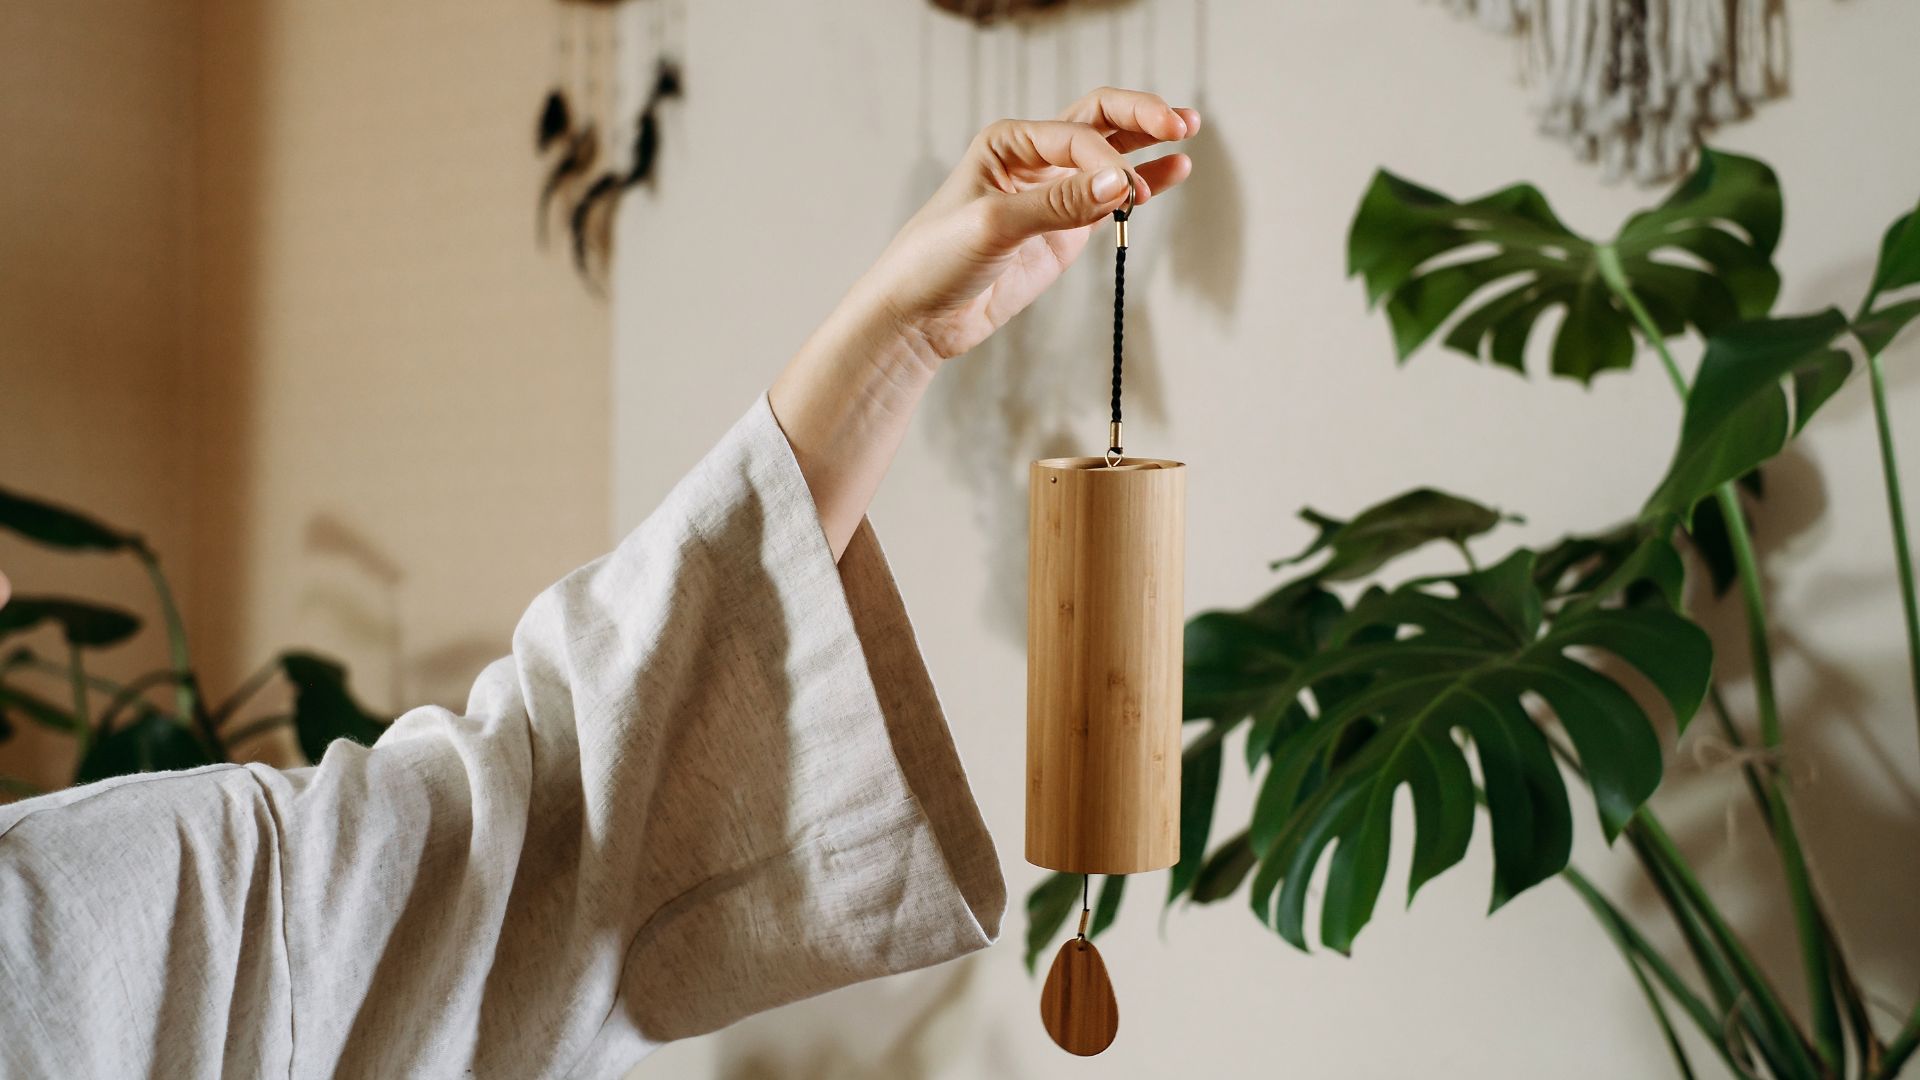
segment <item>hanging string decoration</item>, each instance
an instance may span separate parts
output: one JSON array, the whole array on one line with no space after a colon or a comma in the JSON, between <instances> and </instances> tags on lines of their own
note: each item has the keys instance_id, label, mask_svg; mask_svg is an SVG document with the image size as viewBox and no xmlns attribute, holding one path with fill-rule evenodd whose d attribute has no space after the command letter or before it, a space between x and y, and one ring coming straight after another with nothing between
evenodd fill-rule
<instances>
[{"instance_id":1,"label":"hanging string decoration","mask_svg":"<svg viewBox=\"0 0 1920 1080\"><path fill-rule=\"evenodd\" d=\"M1107 450L1103 456L1044 459L1030 465L1026 856L1033 865L1084 877L1080 931L1059 949L1042 990L1041 1013L1046 1030L1063 1049L1085 1057L1105 1051L1118 1033L1118 1007L1106 966L1088 935L1087 875L1128 875L1167 868L1178 860L1182 664L1185 466L1176 461L1125 456L1121 425L1125 264L1131 206L1113 215L1116 244L1112 375Z\"/></svg>"},{"instance_id":2,"label":"hanging string decoration","mask_svg":"<svg viewBox=\"0 0 1920 1080\"><path fill-rule=\"evenodd\" d=\"M551 162L536 205L536 238L545 248L556 204L563 206L573 264L589 287L599 293L605 261L592 256L610 250L614 213L624 193L653 178L661 141L660 105L683 94L681 69L667 45L666 0L652 0L657 53L651 85L632 121L633 135L625 161L608 160L597 176L593 172L602 159L602 131L611 139L621 128L611 117L618 105L623 61L619 30L624 0L557 0L560 21L555 48L558 72L537 113L535 146L538 156ZM577 33L581 19L589 23L583 36Z\"/></svg>"},{"instance_id":3,"label":"hanging string decoration","mask_svg":"<svg viewBox=\"0 0 1920 1080\"><path fill-rule=\"evenodd\" d=\"M536 153L543 158L553 158L536 204L536 240L545 248L555 199L568 186L590 171L598 155L598 133L592 114L595 86L590 57L581 63L581 49L576 39L578 19L566 8L561 9L555 44L556 69L554 85L545 97L536 124ZM578 91L578 97L570 97L570 91Z\"/></svg>"},{"instance_id":4,"label":"hanging string decoration","mask_svg":"<svg viewBox=\"0 0 1920 1080\"><path fill-rule=\"evenodd\" d=\"M1447 6L1522 41L1528 78L1536 89L1541 131L1568 142L1582 160L1598 162L1608 180L1629 176L1644 184L1669 179L1689 167L1695 150L1711 129L1747 117L1757 106L1786 92L1786 37L1784 0L1444 0Z\"/></svg>"},{"instance_id":5,"label":"hanging string decoration","mask_svg":"<svg viewBox=\"0 0 1920 1080\"><path fill-rule=\"evenodd\" d=\"M621 194L651 178L659 144L659 126L657 110L663 101L680 96L682 84L677 63L663 56L657 61L655 81L635 120L635 136L627 166L624 171L605 171L589 186L574 206L570 216L573 256L576 268L583 276L590 275L589 250L597 236L603 249L610 245L612 217ZM604 203L607 211L596 216L595 212Z\"/></svg>"}]
</instances>

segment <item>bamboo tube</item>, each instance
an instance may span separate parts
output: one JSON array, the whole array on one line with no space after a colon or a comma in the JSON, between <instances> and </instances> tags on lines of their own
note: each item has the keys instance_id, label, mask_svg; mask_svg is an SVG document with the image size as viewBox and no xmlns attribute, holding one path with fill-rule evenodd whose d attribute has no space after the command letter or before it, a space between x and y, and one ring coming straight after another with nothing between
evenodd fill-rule
<instances>
[{"instance_id":1,"label":"bamboo tube","mask_svg":"<svg viewBox=\"0 0 1920 1080\"><path fill-rule=\"evenodd\" d=\"M1171 461L1129 458L1110 468L1101 457L1036 460L1030 467L1030 518L1028 640L1028 749L1026 855L1031 864L1072 873L1123 874L1162 869L1177 862L1182 682L1185 465Z\"/></svg>"}]
</instances>

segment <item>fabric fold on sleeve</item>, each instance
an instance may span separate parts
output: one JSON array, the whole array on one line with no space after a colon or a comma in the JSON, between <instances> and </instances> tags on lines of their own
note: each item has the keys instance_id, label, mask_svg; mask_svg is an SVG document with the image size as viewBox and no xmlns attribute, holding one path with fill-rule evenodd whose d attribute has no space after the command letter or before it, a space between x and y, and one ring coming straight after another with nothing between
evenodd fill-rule
<instances>
[{"instance_id":1,"label":"fabric fold on sleeve","mask_svg":"<svg viewBox=\"0 0 1920 1080\"><path fill-rule=\"evenodd\" d=\"M729 503L755 507L752 519L716 523L724 551L755 551L736 534L761 533L753 565L735 568L733 601L761 611L778 641L744 664L732 663L726 679L763 684L785 699L783 723L747 725L759 742L740 747L737 782L758 789L782 827L779 841L742 847L743 861L678 893L638 930L627 956L620 1001L579 1075L595 1075L631 1057L621 1047L707 1032L755 1012L866 979L928 966L983 947L997 937L1007 898L997 858L972 795L897 588L872 525L863 522L836 567L793 453L763 398L688 482L710 496L736 488L752 493Z\"/></svg>"}]
</instances>

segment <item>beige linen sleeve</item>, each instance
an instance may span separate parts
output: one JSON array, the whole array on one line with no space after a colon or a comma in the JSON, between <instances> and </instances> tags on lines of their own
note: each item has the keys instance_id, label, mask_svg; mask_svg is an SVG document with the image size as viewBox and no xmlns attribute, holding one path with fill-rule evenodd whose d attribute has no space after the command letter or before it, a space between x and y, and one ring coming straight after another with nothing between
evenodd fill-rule
<instances>
[{"instance_id":1,"label":"beige linen sleeve","mask_svg":"<svg viewBox=\"0 0 1920 1080\"><path fill-rule=\"evenodd\" d=\"M512 653L483 672L463 713L428 707L408 713L371 749L336 742L317 767L286 772L241 765L132 777L0 809L0 1072L11 1075L615 1076L659 1043L712 1030L754 1012L854 982L941 962L985 946L998 934L1006 888L879 545L865 524L836 567L793 456L763 397L617 551L564 578L534 601L515 632Z\"/></svg>"}]
</instances>

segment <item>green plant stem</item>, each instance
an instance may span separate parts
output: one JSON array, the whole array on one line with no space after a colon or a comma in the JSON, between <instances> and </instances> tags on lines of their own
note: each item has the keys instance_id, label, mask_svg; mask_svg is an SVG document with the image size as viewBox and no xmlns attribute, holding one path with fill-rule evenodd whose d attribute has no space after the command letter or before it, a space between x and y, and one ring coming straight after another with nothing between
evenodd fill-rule
<instances>
[{"instance_id":1,"label":"green plant stem","mask_svg":"<svg viewBox=\"0 0 1920 1080\"><path fill-rule=\"evenodd\" d=\"M1651 982L1657 981L1695 1024L1731 1072L1744 1078L1752 1075L1733 1054L1724 1024L1616 907L1575 867L1570 865L1561 874L1582 898L1613 940L1627 962L1657 1018L1683 1077L1693 1077L1691 1065L1679 1042L1665 1008Z\"/></svg>"},{"instance_id":2,"label":"green plant stem","mask_svg":"<svg viewBox=\"0 0 1920 1080\"><path fill-rule=\"evenodd\" d=\"M1871 1074L1873 1080L1889 1080L1897 1076L1920 1044L1920 1005L1916 1005L1902 1029L1889 1045L1877 1071Z\"/></svg>"},{"instance_id":3,"label":"green plant stem","mask_svg":"<svg viewBox=\"0 0 1920 1080\"><path fill-rule=\"evenodd\" d=\"M1828 943L1813 896L1810 876L1778 775L1770 768L1767 780L1769 820L1773 823L1776 843L1792 901L1810 1007L1814 1020L1816 1051L1828 1069L1838 1070L1842 1063L1842 1025L1836 1003ZM1762 742L1768 750L1778 750L1783 737L1771 658L1763 585L1752 540L1734 483L1728 480L1717 488L1714 496L1722 512L1740 580L1747 622L1749 647ZM1602 244L1595 261L1610 290L1622 301L1659 357L1684 403L1690 387L1665 344L1665 337L1628 282L1612 248Z\"/></svg>"},{"instance_id":4,"label":"green plant stem","mask_svg":"<svg viewBox=\"0 0 1920 1080\"><path fill-rule=\"evenodd\" d=\"M1664 344L1664 337L1651 315L1629 284L1612 244L1600 244L1595 247L1596 264L1603 280L1628 310L1649 342L1654 346L1677 393L1684 401L1690 392L1686 379Z\"/></svg>"},{"instance_id":5,"label":"green plant stem","mask_svg":"<svg viewBox=\"0 0 1920 1080\"><path fill-rule=\"evenodd\" d=\"M250 721L226 738L229 745L237 746L256 736L281 727L290 726L293 722L292 714L273 714Z\"/></svg>"},{"instance_id":6,"label":"green plant stem","mask_svg":"<svg viewBox=\"0 0 1920 1080\"><path fill-rule=\"evenodd\" d=\"M217 733L203 715L198 704L197 683L192 673L189 649L183 622L171 590L159 565L158 556L143 543L135 547L136 554L147 570L160 604L169 645L170 659L175 677L174 686L175 700L180 722L189 725L200 724L218 759L225 759L224 749Z\"/></svg>"},{"instance_id":7,"label":"green plant stem","mask_svg":"<svg viewBox=\"0 0 1920 1080\"><path fill-rule=\"evenodd\" d=\"M89 719L88 684L82 661L82 654L79 646L70 642L68 672L73 697L75 722L74 735L77 759L83 761L88 753L91 731Z\"/></svg>"},{"instance_id":8,"label":"green plant stem","mask_svg":"<svg viewBox=\"0 0 1920 1080\"><path fill-rule=\"evenodd\" d=\"M1920 594L1916 594L1916 584L1904 512L1894 443L1887 401L1881 353L1871 353L1867 362L1883 475L1905 619L1910 675L1916 710L1916 724L1920 727Z\"/></svg>"},{"instance_id":9,"label":"green plant stem","mask_svg":"<svg viewBox=\"0 0 1920 1080\"><path fill-rule=\"evenodd\" d=\"M240 707L266 686L273 676L282 670L282 657L276 655L254 672L220 704L211 711L216 723L223 723L233 717Z\"/></svg>"},{"instance_id":10,"label":"green plant stem","mask_svg":"<svg viewBox=\"0 0 1920 1080\"><path fill-rule=\"evenodd\" d=\"M69 665L58 663L28 654L17 661L17 666L30 671L37 671L45 674L69 677ZM122 684L89 673L85 678L86 685L92 690L96 690L112 695L118 693L122 688Z\"/></svg>"},{"instance_id":11,"label":"green plant stem","mask_svg":"<svg viewBox=\"0 0 1920 1080\"><path fill-rule=\"evenodd\" d=\"M1853 1033L1858 1059L1870 1068L1884 1052L1885 1048L1874 1033L1863 993L1852 971L1824 902L1816 890L1813 896L1813 904L1834 972L1836 992ZM1771 794L1759 769L1750 761L1742 761L1741 772L1760 817L1772 836L1775 814ZM1736 750L1746 749L1746 741L1733 722L1731 714L1717 685L1709 685L1708 701L1725 737Z\"/></svg>"},{"instance_id":12,"label":"green plant stem","mask_svg":"<svg viewBox=\"0 0 1920 1080\"><path fill-rule=\"evenodd\" d=\"M1732 966L1779 1041L1794 1054L1801 1076L1821 1075L1811 1059L1806 1058L1806 1046L1779 1002L1777 993L1728 925L1657 818L1643 808L1628 826L1644 844L1644 851L1661 866L1690 910L1700 917L1714 942Z\"/></svg>"},{"instance_id":13,"label":"green plant stem","mask_svg":"<svg viewBox=\"0 0 1920 1080\"><path fill-rule=\"evenodd\" d=\"M1806 1045L1780 1001L1777 993L1731 929L1650 807L1641 807L1623 833L1692 952L1727 1023L1726 1051L1737 1059L1745 1057L1744 1047L1731 1038L1735 1014L1745 1014L1745 1023L1776 1076L1814 1076ZM1570 771L1585 780L1586 774L1572 753L1556 739L1549 737L1548 746Z\"/></svg>"}]
</instances>

